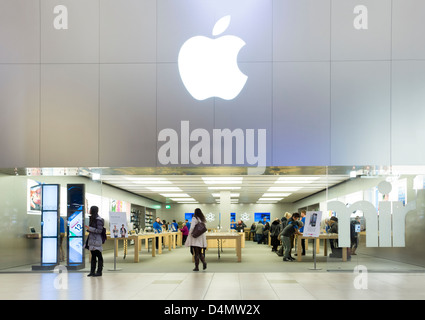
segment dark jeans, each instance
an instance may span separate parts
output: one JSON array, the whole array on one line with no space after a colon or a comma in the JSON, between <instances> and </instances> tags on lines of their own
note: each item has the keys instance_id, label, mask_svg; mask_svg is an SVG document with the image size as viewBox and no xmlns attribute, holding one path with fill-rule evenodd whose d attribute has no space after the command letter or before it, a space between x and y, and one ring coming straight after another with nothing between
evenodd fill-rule
<instances>
[{"instance_id":1,"label":"dark jeans","mask_svg":"<svg viewBox=\"0 0 425 320\"><path fill-rule=\"evenodd\" d=\"M263 234L256 234L256 242L259 244L261 244L263 240Z\"/></svg>"},{"instance_id":2,"label":"dark jeans","mask_svg":"<svg viewBox=\"0 0 425 320\"><path fill-rule=\"evenodd\" d=\"M98 250L94 250L92 251L91 252L91 273L95 273L96 269L96 259L97 261L98 267L97 272L100 273L102 272L103 268L103 259L102 252Z\"/></svg>"},{"instance_id":3,"label":"dark jeans","mask_svg":"<svg viewBox=\"0 0 425 320\"><path fill-rule=\"evenodd\" d=\"M271 236L271 240L272 248L273 251L277 251L277 248L279 244L278 236Z\"/></svg>"}]
</instances>

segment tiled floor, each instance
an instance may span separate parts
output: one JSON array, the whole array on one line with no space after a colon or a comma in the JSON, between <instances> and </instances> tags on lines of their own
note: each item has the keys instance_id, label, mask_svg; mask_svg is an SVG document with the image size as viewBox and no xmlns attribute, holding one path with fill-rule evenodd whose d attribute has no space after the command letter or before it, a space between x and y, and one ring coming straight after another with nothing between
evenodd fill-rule
<instances>
[{"instance_id":1,"label":"tiled floor","mask_svg":"<svg viewBox=\"0 0 425 320\"><path fill-rule=\"evenodd\" d=\"M86 300L90 299L107 300L133 299L148 300L303 300L324 299L328 300L345 299L379 300L392 299L425 299L425 273L377 273L359 274L343 272L339 273L335 272L271 273L211 273L207 272L191 273L123 273L117 271L105 273L102 277L94 278L88 278L85 273L78 272L66 274L46 273L20 273L0 274L0 299L37 299L60 300L65 299Z\"/></svg>"},{"instance_id":2,"label":"tiled floor","mask_svg":"<svg viewBox=\"0 0 425 320\"><path fill-rule=\"evenodd\" d=\"M0 272L0 299L92 300L130 300L134 299L163 301L214 300L332 300L343 299L382 300L425 299L425 273L423 268L375 258L360 253L352 258L350 262L343 262L337 259L335 263L323 256L318 256L318 270L310 270L314 266L310 250L301 262L283 262L282 258L271 252L268 246L247 242L243 252L242 262L238 263L233 249L225 249L219 259L214 248L207 252L208 267L206 271L192 272L193 264L188 247L180 247L171 251L167 250L153 258L150 253L143 250L140 257L140 263L133 263L131 246L128 253L128 258L124 259L120 250L116 263L120 271L113 271L114 261L112 252L104 252L105 265L103 277L87 278L89 263L87 256L85 269L67 273L50 273L31 272L31 265ZM367 267L367 273L356 273L357 266Z\"/></svg>"}]
</instances>

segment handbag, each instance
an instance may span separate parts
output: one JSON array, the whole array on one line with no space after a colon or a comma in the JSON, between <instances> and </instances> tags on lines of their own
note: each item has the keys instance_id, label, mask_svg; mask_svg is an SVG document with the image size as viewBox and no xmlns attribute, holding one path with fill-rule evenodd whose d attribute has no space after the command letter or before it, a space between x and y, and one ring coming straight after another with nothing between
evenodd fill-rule
<instances>
[{"instance_id":1,"label":"handbag","mask_svg":"<svg viewBox=\"0 0 425 320\"><path fill-rule=\"evenodd\" d=\"M192 232L192 237L197 238L207 231L206 224L200 221L194 226L194 228Z\"/></svg>"}]
</instances>

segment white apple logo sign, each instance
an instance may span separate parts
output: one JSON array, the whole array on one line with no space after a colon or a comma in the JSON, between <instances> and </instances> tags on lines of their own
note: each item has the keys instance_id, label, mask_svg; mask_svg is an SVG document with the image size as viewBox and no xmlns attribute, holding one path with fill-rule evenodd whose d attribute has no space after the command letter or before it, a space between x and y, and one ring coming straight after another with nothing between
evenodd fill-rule
<instances>
[{"instance_id":1,"label":"white apple logo sign","mask_svg":"<svg viewBox=\"0 0 425 320\"><path fill-rule=\"evenodd\" d=\"M248 77L239 70L237 63L237 56L240 50L245 44L243 40L235 36L228 35L213 39L202 36L196 36L189 39L184 43L180 50L178 58L178 65L181 78L188 92L197 100L204 100L213 97L217 97L227 100L234 99L241 91L245 85ZM226 30L230 23L230 16L225 16L217 21L213 29L212 36L217 36L221 34Z\"/></svg>"}]
</instances>

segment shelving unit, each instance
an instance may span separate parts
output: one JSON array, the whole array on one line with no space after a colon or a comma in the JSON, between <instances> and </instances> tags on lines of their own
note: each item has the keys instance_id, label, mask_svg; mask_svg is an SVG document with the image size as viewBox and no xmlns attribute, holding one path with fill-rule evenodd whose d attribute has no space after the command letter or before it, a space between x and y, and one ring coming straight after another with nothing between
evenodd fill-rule
<instances>
[{"instance_id":1,"label":"shelving unit","mask_svg":"<svg viewBox=\"0 0 425 320\"><path fill-rule=\"evenodd\" d=\"M153 232L153 222L155 221L156 217L156 210L154 209L149 208L145 208L145 231Z\"/></svg>"},{"instance_id":2,"label":"shelving unit","mask_svg":"<svg viewBox=\"0 0 425 320\"><path fill-rule=\"evenodd\" d=\"M133 228L139 230L137 231L141 231L143 230L148 232L152 232L153 230L153 222L155 221L156 217L156 211L155 209L147 208L143 206L132 204L131 207L131 213L130 220L133 224Z\"/></svg>"}]
</instances>

